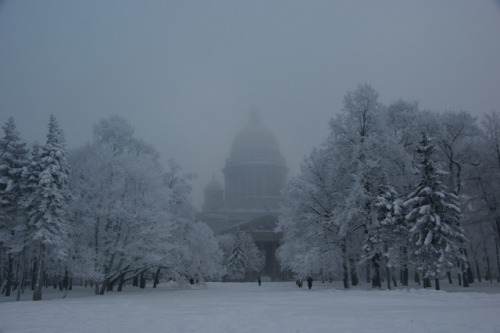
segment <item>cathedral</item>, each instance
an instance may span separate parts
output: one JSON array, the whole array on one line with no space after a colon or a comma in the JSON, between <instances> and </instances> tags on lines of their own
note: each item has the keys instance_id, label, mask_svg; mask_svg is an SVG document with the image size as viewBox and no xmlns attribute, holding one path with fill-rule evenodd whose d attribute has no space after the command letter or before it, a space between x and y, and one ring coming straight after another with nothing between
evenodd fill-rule
<instances>
[{"instance_id":1,"label":"cathedral","mask_svg":"<svg viewBox=\"0 0 500 333\"><path fill-rule=\"evenodd\" d=\"M281 196L281 192L285 185L288 170L284 159L281 155L277 141L272 132L262 125L257 112L252 112L248 124L234 138L229 156L226 160L223 170L224 180L224 186L215 179L206 187L204 194L204 202L200 219L209 225L216 234L221 234L242 231L250 233L260 251L264 254L265 262L260 274L273 280L280 280L283 274L277 262L275 253L282 235L273 231L276 225Z\"/></svg>"}]
</instances>

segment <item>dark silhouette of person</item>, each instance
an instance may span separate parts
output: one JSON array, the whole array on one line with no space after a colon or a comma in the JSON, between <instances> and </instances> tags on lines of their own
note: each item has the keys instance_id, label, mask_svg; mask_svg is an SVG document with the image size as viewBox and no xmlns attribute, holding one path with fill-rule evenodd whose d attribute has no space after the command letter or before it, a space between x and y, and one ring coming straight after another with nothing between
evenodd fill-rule
<instances>
[{"instance_id":1,"label":"dark silhouette of person","mask_svg":"<svg viewBox=\"0 0 500 333\"><path fill-rule=\"evenodd\" d=\"M297 284L298 288L302 288L303 280L301 279L297 279L296 282L296 286Z\"/></svg>"},{"instance_id":2,"label":"dark silhouette of person","mask_svg":"<svg viewBox=\"0 0 500 333\"><path fill-rule=\"evenodd\" d=\"M310 275L307 279L308 288L310 289L312 288L312 284L313 280L311 276Z\"/></svg>"},{"instance_id":3,"label":"dark silhouette of person","mask_svg":"<svg viewBox=\"0 0 500 333\"><path fill-rule=\"evenodd\" d=\"M258 280L256 281L258 281L258 285L261 286L261 281L262 283L260 276L258 276Z\"/></svg>"}]
</instances>

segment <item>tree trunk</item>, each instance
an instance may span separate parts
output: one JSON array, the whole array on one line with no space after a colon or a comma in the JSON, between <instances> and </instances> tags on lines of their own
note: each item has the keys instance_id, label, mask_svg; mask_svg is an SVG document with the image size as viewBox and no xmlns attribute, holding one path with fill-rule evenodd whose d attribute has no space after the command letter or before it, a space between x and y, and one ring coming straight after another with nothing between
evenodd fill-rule
<instances>
[{"instance_id":1,"label":"tree trunk","mask_svg":"<svg viewBox=\"0 0 500 333\"><path fill-rule=\"evenodd\" d=\"M462 271L463 287L469 287L468 272L466 266L465 268L463 263L462 262L461 269Z\"/></svg>"},{"instance_id":2,"label":"tree trunk","mask_svg":"<svg viewBox=\"0 0 500 333\"><path fill-rule=\"evenodd\" d=\"M478 282L481 283L482 281L482 279L480 271L479 265L477 260L475 260L476 272L478 278Z\"/></svg>"},{"instance_id":3,"label":"tree trunk","mask_svg":"<svg viewBox=\"0 0 500 333\"><path fill-rule=\"evenodd\" d=\"M24 290L25 272L25 251L23 250L21 254L20 280L20 284L17 291L16 301L20 301L21 295L21 294Z\"/></svg>"},{"instance_id":4,"label":"tree trunk","mask_svg":"<svg viewBox=\"0 0 500 333\"><path fill-rule=\"evenodd\" d=\"M342 262L343 280L344 288L348 289L350 288L349 284L348 271L348 267L347 248L346 240L345 238L342 242L341 246L342 256Z\"/></svg>"},{"instance_id":5,"label":"tree trunk","mask_svg":"<svg viewBox=\"0 0 500 333\"><path fill-rule=\"evenodd\" d=\"M390 268L388 267L386 267L387 283L387 289L390 290L391 290L391 279Z\"/></svg>"},{"instance_id":6,"label":"tree trunk","mask_svg":"<svg viewBox=\"0 0 500 333\"><path fill-rule=\"evenodd\" d=\"M99 295L104 295L105 292L107 287L108 287L109 280L107 277L103 282L99 291Z\"/></svg>"},{"instance_id":7,"label":"tree trunk","mask_svg":"<svg viewBox=\"0 0 500 333\"><path fill-rule=\"evenodd\" d=\"M111 280L109 280L107 284L106 291L110 292L113 291L114 286L114 282Z\"/></svg>"},{"instance_id":8,"label":"tree trunk","mask_svg":"<svg viewBox=\"0 0 500 333\"><path fill-rule=\"evenodd\" d=\"M403 286L408 286L409 276L408 266L407 259L408 257L407 248L408 247L404 246L402 248L402 280L401 282Z\"/></svg>"},{"instance_id":9,"label":"tree trunk","mask_svg":"<svg viewBox=\"0 0 500 333\"><path fill-rule=\"evenodd\" d=\"M155 273L154 277L154 281L153 288L156 288L159 283L159 279L160 273L161 268L158 268Z\"/></svg>"},{"instance_id":10,"label":"tree trunk","mask_svg":"<svg viewBox=\"0 0 500 333\"><path fill-rule=\"evenodd\" d=\"M118 292L121 292L122 291L125 280L124 281L125 274L123 271L120 275L119 279L119 283L117 289Z\"/></svg>"},{"instance_id":11,"label":"tree trunk","mask_svg":"<svg viewBox=\"0 0 500 333\"><path fill-rule=\"evenodd\" d=\"M469 283L474 283L475 280L474 277L473 269L472 268L469 261L468 262L467 274Z\"/></svg>"},{"instance_id":12,"label":"tree trunk","mask_svg":"<svg viewBox=\"0 0 500 333\"><path fill-rule=\"evenodd\" d=\"M496 253L497 269L498 269L497 276L497 282L500 282L500 254L499 247L498 242L499 244L499 239L497 239L496 244Z\"/></svg>"},{"instance_id":13,"label":"tree trunk","mask_svg":"<svg viewBox=\"0 0 500 333\"><path fill-rule=\"evenodd\" d=\"M5 296L10 296L12 287L13 271L13 258L11 253L9 253L8 256L8 261L7 276L5 290Z\"/></svg>"},{"instance_id":14,"label":"tree trunk","mask_svg":"<svg viewBox=\"0 0 500 333\"><path fill-rule=\"evenodd\" d=\"M486 275L488 275L484 278L487 280L490 280L490 283L492 283L492 273L490 263L490 261L486 246L486 241L484 237L483 229L481 227L481 232L483 237L483 241L484 259L485 257L487 267L486 268ZM495 238L495 242L497 243L497 241Z\"/></svg>"},{"instance_id":15,"label":"tree trunk","mask_svg":"<svg viewBox=\"0 0 500 333\"><path fill-rule=\"evenodd\" d=\"M451 277L451 272L449 271L447 271L447 275L449 283L452 284L453 284L452 275Z\"/></svg>"},{"instance_id":16,"label":"tree trunk","mask_svg":"<svg viewBox=\"0 0 500 333\"><path fill-rule=\"evenodd\" d=\"M414 278L414 282L419 285L420 285L420 279L418 271L415 271ZM425 289L425 286L424 287Z\"/></svg>"},{"instance_id":17,"label":"tree trunk","mask_svg":"<svg viewBox=\"0 0 500 333\"><path fill-rule=\"evenodd\" d=\"M68 272L69 271L65 270L65 273L63 281L63 289L67 290L69 286L69 277Z\"/></svg>"},{"instance_id":18,"label":"tree trunk","mask_svg":"<svg viewBox=\"0 0 500 333\"><path fill-rule=\"evenodd\" d=\"M356 260L355 259L351 257L352 258L349 258L350 267L351 285L352 286L356 286L359 284L359 280L357 270Z\"/></svg>"},{"instance_id":19,"label":"tree trunk","mask_svg":"<svg viewBox=\"0 0 500 333\"><path fill-rule=\"evenodd\" d=\"M372 288L381 288L381 282L380 263L380 256L377 252L372 258L371 262L373 270L372 283Z\"/></svg>"},{"instance_id":20,"label":"tree trunk","mask_svg":"<svg viewBox=\"0 0 500 333\"><path fill-rule=\"evenodd\" d=\"M466 259L466 269L468 281L468 283L473 283L474 281L474 277L472 269L468 259L468 254L466 249L464 248L463 247L463 252Z\"/></svg>"},{"instance_id":21,"label":"tree trunk","mask_svg":"<svg viewBox=\"0 0 500 333\"><path fill-rule=\"evenodd\" d=\"M469 287L468 275L467 271L464 271L463 274L463 287Z\"/></svg>"},{"instance_id":22,"label":"tree trunk","mask_svg":"<svg viewBox=\"0 0 500 333\"><path fill-rule=\"evenodd\" d=\"M95 254L94 262L94 266L95 272L100 272L99 267L98 259L99 257L99 231L100 219L101 218L97 217L94 226L94 256ZM99 284L97 280L95 282L95 290L94 288L95 295L99 295Z\"/></svg>"},{"instance_id":23,"label":"tree trunk","mask_svg":"<svg viewBox=\"0 0 500 333\"><path fill-rule=\"evenodd\" d=\"M146 280L144 272L141 272L140 277L140 288L143 289L145 288L146 284Z\"/></svg>"},{"instance_id":24,"label":"tree trunk","mask_svg":"<svg viewBox=\"0 0 500 333\"><path fill-rule=\"evenodd\" d=\"M397 287L397 281L395 276L393 275L395 274L392 274L392 278L394 287Z\"/></svg>"},{"instance_id":25,"label":"tree trunk","mask_svg":"<svg viewBox=\"0 0 500 333\"><path fill-rule=\"evenodd\" d=\"M358 277L356 265L354 260L352 261L351 262L350 268L351 278L351 285L353 286L357 286L359 283L359 279Z\"/></svg>"},{"instance_id":26,"label":"tree trunk","mask_svg":"<svg viewBox=\"0 0 500 333\"><path fill-rule=\"evenodd\" d=\"M31 276L31 290L34 291L35 289L36 280L36 276L38 269L37 270L38 263L38 259L36 256L33 261Z\"/></svg>"},{"instance_id":27,"label":"tree trunk","mask_svg":"<svg viewBox=\"0 0 500 333\"><path fill-rule=\"evenodd\" d=\"M38 264L36 277L35 288L33 294L33 301L37 301L42 300L43 275L44 253L44 245L42 244L41 243L40 247L38 259Z\"/></svg>"},{"instance_id":28,"label":"tree trunk","mask_svg":"<svg viewBox=\"0 0 500 333\"><path fill-rule=\"evenodd\" d=\"M440 283L439 278L435 278L435 290L440 290Z\"/></svg>"},{"instance_id":29,"label":"tree trunk","mask_svg":"<svg viewBox=\"0 0 500 333\"><path fill-rule=\"evenodd\" d=\"M367 262L366 265L366 283L368 283L372 282L372 276L371 269L373 265L373 262ZM370 261L374 260L372 256L372 260Z\"/></svg>"}]
</instances>

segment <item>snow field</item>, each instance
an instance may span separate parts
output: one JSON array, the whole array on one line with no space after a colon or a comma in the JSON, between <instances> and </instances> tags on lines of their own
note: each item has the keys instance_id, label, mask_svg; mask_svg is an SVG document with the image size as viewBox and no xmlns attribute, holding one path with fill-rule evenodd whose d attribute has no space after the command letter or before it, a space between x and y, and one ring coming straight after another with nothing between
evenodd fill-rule
<instances>
[{"instance_id":1,"label":"snow field","mask_svg":"<svg viewBox=\"0 0 500 333\"><path fill-rule=\"evenodd\" d=\"M166 284L155 290L128 289L122 293L109 293L103 296L95 296L90 289L78 289L70 292L64 300L57 291L48 289L42 302L0 302L0 333L43 332L117 332L218 332L292 332L296 333L315 332L371 332L397 333L446 332L489 333L500 332L500 294L469 292L452 292L416 289L402 290L345 290L332 288L331 284L316 283L312 290L296 288L293 282L263 283L260 288L256 283L209 283L206 288L176 290Z\"/></svg>"}]
</instances>

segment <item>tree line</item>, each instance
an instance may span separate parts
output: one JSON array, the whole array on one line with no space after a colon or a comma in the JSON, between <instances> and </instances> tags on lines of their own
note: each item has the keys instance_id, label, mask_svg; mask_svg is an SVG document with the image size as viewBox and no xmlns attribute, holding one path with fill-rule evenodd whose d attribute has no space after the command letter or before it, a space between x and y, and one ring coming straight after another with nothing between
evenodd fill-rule
<instances>
[{"instance_id":1,"label":"tree line","mask_svg":"<svg viewBox=\"0 0 500 333\"><path fill-rule=\"evenodd\" d=\"M217 279L224 271L222 264L223 255L217 239L205 223L195 222L190 197L192 175L182 173L181 167L171 160L166 168L160 164L158 153L148 144L134 137L132 128L128 122L118 116L104 119L94 126L94 137L92 142L68 152L65 148L64 137L55 117L50 116L46 143L42 146L35 142L30 148L20 137L13 118L9 118L3 128L4 134L0 141L0 283L3 295L9 296L16 288L18 301L24 289L33 290L33 301L42 299L42 287L50 284L62 289L71 289L73 278L94 286L96 294L102 294L109 290L121 290L128 280L143 288L148 277L156 287L161 278L179 281L198 281L206 279Z\"/></svg>"},{"instance_id":2,"label":"tree line","mask_svg":"<svg viewBox=\"0 0 500 333\"><path fill-rule=\"evenodd\" d=\"M283 194L283 203L277 229L284 236L277 255L283 269L292 271L300 278L313 275L325 279L342 279L345 289L357 284L363 276L375 287L381 287L383 279L389 288L400 283L407 286L412 272L416 282L429 286L432 280L439 289L439 279L445 276L452 282L454 275L464 287L475 279L500 280L500 215L498 208L500 197L500 113L491 112L478 119L463 111L436 112L419 109L417 103L399 100L387 106L378 101L379 94L366 83L345 95L343 109L331 120L329 136L303 160L299 173L289 181ZM208 226L196 220L190 197L192 174L182 174L182 168L172 160L165 168L159 161L159 155L152 146L135 137L133 127L125 120L116 116L102 120L94 126L92 142L66 152L63 133L55 118L50 116L46 143L29 145L21 139L13 119L9 118L3 127L3 136L0 140L0 288L7 297L16 289L18 300L25 289L32 289L34 301L42 298L42 287L50 284L61 289L70 289L75 278L94 287L96 294L122 289L127 282L144 288L147 279L157 285L160 279L191 282L207 280L241 280L260 270L264 259L249 234L241 232L216 238Z\"/></svg>"},{"instance_id":3,"label":"tree line","mask_svg":"<svg viewBox=\"0 0 500 333\"><path fill-rule=\"evenodd\" d=\"M375 287L381 287L383 280L387 281L387 287L401 283L408 286L409 274L413 272L415 281L427 287L434 281L439 290L439 279L446 275L451 283L456 272L460 284L466 286L474 280L500 278L500 215L498 211L500 195L500 115L497 111L485 114L480 121L465 111L449 111L440 113L419 109L418 103L398 100L387 106L378 101L378 91L366 83L345 94L342 110L330 122L330 132L325 141L304 158L299 174L291 179L284 195L284 203L277 230L283 233L283 243L277 252L282 266L301 276L316 275L326 279L341 278L346 289L356 285L363 276Z\"/></svg>"}]
</instances>

